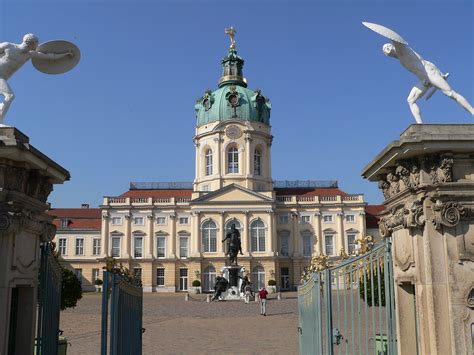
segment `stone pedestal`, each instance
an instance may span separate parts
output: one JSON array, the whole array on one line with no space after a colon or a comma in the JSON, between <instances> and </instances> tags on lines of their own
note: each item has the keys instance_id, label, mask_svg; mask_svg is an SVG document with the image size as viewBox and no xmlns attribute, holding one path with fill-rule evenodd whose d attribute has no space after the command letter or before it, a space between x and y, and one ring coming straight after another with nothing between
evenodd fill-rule
<instances>
[{"instance_id":1,"label":"stone pedestal","mask_svg":"<svg viewBox=\"0 0 474 355\"><path fill-rule=\"evenodd\" d=\"M394 266L395 294L399 354L473 354L474 308L474 125L412 125L395 141L385 148L364 170L362 175L371 181L377 181L384 195L386 208L379 223L381 236L392 239L392 253Z\"/></svg>"},{"instance_id":2,"label":"stone pedestal","mask_svg":"<svg viewBox=\"0 0 474 355\"><path fill-rule=\"evenodd\" d=\"M243 273L244 269L241 266L235 265L231 266L227 266L223 267L222 271L223 273L223 277L229 281L229 287L227 291L222 294L222 299L227 300L241 300L240 290L242 282L242 278L244 277Z\"/></svg>"},{"instance_id":3,"label":"stone pedestal","mask_svg":"<svg viewBox=\"0 0 474 355\"><path fill-rule=\"evenodd\" d=\"M54 184L62 183L70 178L68 172L29 144L29 138L13 127L0 127L0 354L33 354L36 320L38 273L40 261L40 243L51 240L54 236L55 230L51 217L44 212L49 208L46 202Z\"/></svg>"}]
</instances>

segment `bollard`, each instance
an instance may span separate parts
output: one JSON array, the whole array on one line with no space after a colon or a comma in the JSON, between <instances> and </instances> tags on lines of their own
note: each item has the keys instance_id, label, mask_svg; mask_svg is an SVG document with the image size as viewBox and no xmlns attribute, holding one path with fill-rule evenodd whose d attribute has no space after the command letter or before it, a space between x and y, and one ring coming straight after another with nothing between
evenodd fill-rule
<instances>
[{"instance_id":1,"label":"bollard","mask_svg":"<svg viewBox=\"0 0 474 355\"><path fill-rule=\"evenodd\" d=\"M254 297L255 302L258 302L259 300L258 298L258 294L256 293L255 292Z\"/></svg>"},{"instance_id":2,"label":"bollard","mask_svg":"<svg viewBox=\"0 0 474 355\"><path fill-rule=\"evenodd\" d=\"M189 295L187 292L185 295L185 301L189 301Z\"/></svg>"},{"instance_id":3,"label":"bollard","mask_svg":"<svg viewBox=\"0 0 474 355\"><path fill-rule=\"evenodd\" d=\"M281 300L281 292L279 292L277 296L277 299L280 300Z\"/></svg>"},{"instance_id":4,"label":"bollard","mask_svg":"<svg viewBox=\"0 0 474 355\"><path fill-rule=\"evenodd\" d=\"M211 302L211 296L209 293L206 298L206 302L209 303Z\"/></svg>"}]
</instances>

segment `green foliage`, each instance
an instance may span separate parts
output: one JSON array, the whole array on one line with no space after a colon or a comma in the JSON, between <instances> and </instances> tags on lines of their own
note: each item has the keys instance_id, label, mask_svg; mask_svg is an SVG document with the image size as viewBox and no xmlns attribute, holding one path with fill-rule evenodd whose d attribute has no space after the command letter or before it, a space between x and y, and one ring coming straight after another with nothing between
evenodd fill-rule
<instances>
[{"instance_id":1,"label":"green foliage","mask_svg":"<svg viewBox=\"0 0 474 355\"><path fill-rule=\"evenodd\" d=\"M200 287L201 285L201 284L200 280L195 280L192 282L192 286L195 287Z\"/></svg>"},{"instance_id":2,"label":"green foliage","mask_svg":"<svg viewBox=\"0 0 474 355\"><path fill-rule=\"evenodd\" d=\"M100 286L104 283L103 282L101 279L96 279L94 282L95 285Z\"/></svg>"},{"instance_id":3,"label":"green foliage","mask_svg":"<svg viewBox=\"0 0 474 355\"><path fill-rule=\"evenodd\" d=\"M362 300L366 302L369 307L376 306L376 307L381 306L385 307L385 293L384 274L384 270L383 266L377 267L374 263L372 271L372 275L373 281L371 277L370 269L365 270L365 285L364 282L364 276L359 278L359 295ZM380 289L380 297L379 294L379 287ZM378 275L380 271L380 278ZM366 285L367 290L364 289ZM378 284L380 279L380 285ZM372 292L373 294L373 300L372 297Z\"/></svg>"},{"instance_id":4,"label":"green foliage","mask_svg":"<svg viewBox=\"0 0 474 355\"><path fill-rule=\"evenodd\" d=\"M82 290L81 283L75 274L70 270L62 268L62 278L61 301L61 310L64 310L68 308L74 307L77 305L77 301L82 298Z\"/></svg>"},{"instance_id":5,"label":"green foliage","mask_svg":"<svg viewBox=\"0 0 474 355\"><path fill-rule=\"evenodd\" d=\"M271 279L268 281L268 285L271 286L276 286L277 284L275 280Z\"/></svg>"}]
</instances>

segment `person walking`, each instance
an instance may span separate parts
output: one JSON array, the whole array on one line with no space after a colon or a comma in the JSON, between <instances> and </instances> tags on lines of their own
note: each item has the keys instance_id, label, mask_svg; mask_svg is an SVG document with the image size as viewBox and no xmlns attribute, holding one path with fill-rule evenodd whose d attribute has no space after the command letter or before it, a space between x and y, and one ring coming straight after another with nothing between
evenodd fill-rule
<instances>
[{"instance_id":1,"label":"person walking","mask_svg":"<svg viewBox=\"0 0 474 355\"><path fill-rule=\"evenodd\" d=\"M244 291L245 303L247 304L249 303L250 297L252 293L251 287L250 284L248 284L244 287Z\"/></svg>"},{"instance_id":2,"label":"person walking","mask_svg":"<svg viewBox=\"0 0 474 355\"><path fill-rule=\"evenodd\" d=\"M260 314L264 316L266 316L266 309L267 297L268 293L264 286L260 289L258 295L260 302Z\"/></svg>"}]
</instances>

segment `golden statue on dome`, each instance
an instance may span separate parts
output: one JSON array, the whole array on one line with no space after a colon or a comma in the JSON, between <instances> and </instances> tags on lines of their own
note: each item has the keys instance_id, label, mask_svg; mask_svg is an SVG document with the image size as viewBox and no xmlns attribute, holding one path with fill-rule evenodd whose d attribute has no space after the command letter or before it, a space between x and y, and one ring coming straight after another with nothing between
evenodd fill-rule
<instances>
[{"instance_id":1,"label":"golden statue on dome","mask_svg":"<svg viewBox=\"0 0 474 355\"><path fill-rule=\"evenodd\" d=\"M235 29L231 26L230 28L225 28L225 33L229 36L231 44L230 45L230 49L235 49L236 42L235 41L235 34L237 33Z\"/></svg>"}]
</instances>

